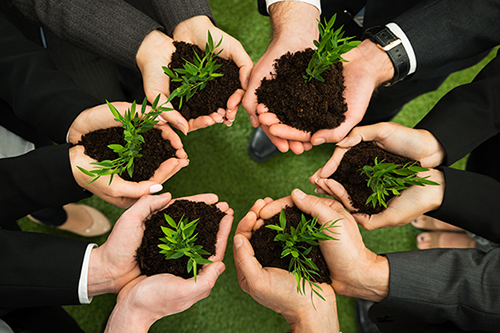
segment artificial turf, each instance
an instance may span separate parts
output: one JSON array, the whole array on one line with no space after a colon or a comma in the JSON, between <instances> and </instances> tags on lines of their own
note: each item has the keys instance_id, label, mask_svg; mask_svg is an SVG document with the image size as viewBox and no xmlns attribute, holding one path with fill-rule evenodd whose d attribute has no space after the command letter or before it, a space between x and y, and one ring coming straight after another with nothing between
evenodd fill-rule
<instances>
[{"instance_id":1,"label":"artificial turf","mask_svg":"<svg viewBox=\"0 0 500 333\"><path fill-rule=\"evenodd\" d=\"M185 312L162 319L153 325L150 332L241 332L252 332L283 333L290 329L282 316L262 306L241 290L238 285L232 251L232 237L237 224L257 199L267 197L277 199L289 195L294 188L299 188L309 194L314 194L314 187L307 179L330 158L334 148L333 144L322 145L300 155L295 155L291 152L281 154L265 163L255 163L246 152L253 129L246 112L240 108L233 126L217 125L181 136L191 163L175 175L164 184L165 191L171 192L174 198L203 193L216 193L222 201L226 201L234 211L233 232L230 237L225 257L226 270L219 278L209 297L199 302ZM228 0L209 0L219 27L239 40L255 63L265 51L271 36L269 19L258 14L256 1ZM415 125L447 91L460 84L470 82L480 69L491 59L492 55L472 68L451 75L438 91L426 94L406 105L394 121L410 127ZM415 239L419 231L408 225L402 227L382 229L368 232L360 228L367 247L377 253L416 250ZM114 306L116 295L96 296L90 305L65 307L87 333L98 333L103 322ZM348 333L356 333L353 299L338 296L338 307L341 330ZM114 223L124 211L94 196L81 202L99 208ZM81 239L77 236L38 225L23 217L19 222L23 230L51 233ZM102 245L107 236L86 239ZM458 167L463 168L464 162L460 161Z\"/></svg>"}]
</instances>

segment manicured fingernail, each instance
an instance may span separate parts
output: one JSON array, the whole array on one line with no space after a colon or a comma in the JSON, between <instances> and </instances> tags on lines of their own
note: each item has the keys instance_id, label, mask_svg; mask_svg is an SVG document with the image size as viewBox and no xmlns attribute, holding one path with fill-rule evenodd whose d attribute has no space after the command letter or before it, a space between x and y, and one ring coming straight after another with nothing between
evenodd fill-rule
<instances>
[{"instance_id":1,"label":"manicured fingernail","mask_svg":"<svg viewBox=\"0 0 500 333\"><path fill-rule=\"evenodd\" d=\"M306 197L306 194L302 191L299 189L295 189L294 192L295 196L299 198L300 199L302 199Z\"/></svg>"},{"instance_id":2,"label":"manicured fingernail","mask_svg":"<svg viewBox=\"0 0 500 333\"><path fill-rule=\"evenodd\" d=\"M190 161L189 159L186 159L187 162L186 163L183 167L187 167L189 165Z\"/></svg>"},{"instance_id":3,"label":"manicured fingernail","mask_svg":"<svg viewBox=\"0 0 500 333\"><path fill-rule=\"evenodd\" d=\"M325 139L324 138L320 138L316 140L315 140L313 144L313 145L318 146L316 145L320 145L324 143L325 143Z\"/></svg>"},{"instance_id":4,"label":"manicured fingernail","mask_svg":"<svg viewBox=\"0 0 500 333\"><path fill-rule=\"evenodd\" d=\"M315 182L317 185L320 178L319 177L315 179Z\"/></svg>"},{"instance_id":5,"label":"manicured fingernail","mask_svg":"<svg viewBox=\"0 0 500 333\"><path fill-rule=\"evenodd\" d=\"M157 116L157 119L161 122L165 122L166 124L167 120L164 119L161 115L161 114Z\"/></svg>"},{"instance_id":6,"label":"manicured fingernail","mask_svg":"<svg viewBox=\"0 0 500 333\"><path fill-rule=\"evenodd\" d=\"M314 191L315 193L319 193L317 188L315 188Z\"/></svg>"},{"instance_id":7,"label":"manicured fingernail","mask_svg":"<svg viewBox=\"0 0 500 333\"><path fill-rule=\"evenodd\" d=\"M241 236L235 236L234 239L234 244L236 249L238 249L243 243L243 239L242 241Z\"/></svg>"},{"instance_id":8,"label":"manicured fingernail","mask_svg":"<svg viewBox=\"0 0 500 333\"><path fill-rule=\"evenodd\" d=\"M155 184L150 187L150 194L156 193L162 190L163 188L163 186L159 184Z\"/></svg>"},{"instance_id":9,"label":"manicured fingernail","mask_svg":"<svg viewBox=\"0 0 500 333\"><path fill-rule=\"evenodd\" d=\"M233 121L229 121L231 122L225 126L230 127L233 125Z\"/></svg>"}]
</instances>

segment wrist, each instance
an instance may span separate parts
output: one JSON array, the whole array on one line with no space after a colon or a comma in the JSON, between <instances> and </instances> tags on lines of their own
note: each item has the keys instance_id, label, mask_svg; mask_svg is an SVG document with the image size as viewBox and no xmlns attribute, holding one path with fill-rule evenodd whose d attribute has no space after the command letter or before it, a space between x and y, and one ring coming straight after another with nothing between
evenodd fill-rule
<instances>
[{"instance_id":1,"label":"wrist","mask_svg":"<svg viewBox=\"0 0 500 333\"><path fill-rule=\"evenodd\" d=\"M429 176L428 180L434 181L440 185L426 185L425 188L427 188L426 193L426 200L427 206L425 210L427 212L434 211L440 208L444 198L445 188L445 180L443 172L436 169L430 169L429 171L420 173L417 175L420 177L425 177Z\"/></svg>"},{"instance_id":2,"label":"wrist","mask_svg":"<svg viewBox=\"0 0 500 333\"><path fill-rule=\"evenodd\" d=\"M103 294L110 293L116 293L120 290L116 286L115 278L109 273L108 269L108 265L105 264L102 255L102 247L92 249L89 261L89 268L88 273L87 286L88 296L91 297Z\"/></svg>"},{"instance_id":3,"label":"wrist","mask_svg":"<svg viewBox=\"0 0 500 333\"><path fill-rule=\"evenodd\" d=\"M123 302L118 298L117 302L108 320L106 327L105 333L146 333L155 321L155 320L146 318L132 309L128 302Z\"/></svg>"},{"instance_id":4,"label":"wrist","mask_svg":"<svg viewBox=\"0 0 500 333\"><path fill-rule=\"evenodd\" d=\"M337 294L348 297L359 298L379 302L383 300L387 297L389 289L389 264L388 259L384 256L378 255L365 248L364 254L362 255L363 259L359 260L350 278L340 281L336 280L334 275L334 280L332 284L333 288Z\"/></svg>"},{"instance_id":5,"label":"wrist","mask_svg":"<svg viewBox=\"0 0 500 333\"><path fill-rule=\"evenodd\" d=\"M273 31L273 41L285 40L289 43L300 45L306 45L306 47L314 47L313 41L319 39L318 21L320 20L320 13L317 7L308 3L297 1L281 1L270 5L269 10Z\"/></svg>"},{"instance_id":6,"label":"wrist","mask_svg":"<svg viewBox=\"0 0 500 333\"><path fill-rule=\"evenodd\" d=\"M315 298L314 304L316 308L313 308L312 304L306 309L302 311L287 315L283 314L289 325L292 333L319 332L324 332L339 333L339 326L336 303L335 296L333 293L330 299L327 295L326 302L316 297Z\"/></svg>"},{"instance_id":7,"label":"wrist","mask_svg":"<svg viewBox=\"0 0 500 333\"><path fill-rule=\"evenodd\" d=\"M379 86L391 81L394 76L394 67L390 58L387 53L378 47L375 43L368 39L364 39L356 48L357 52L361 55L362 59L370 65L370 69L375 80L375 85Z\"/></svg>"}]
</instances>

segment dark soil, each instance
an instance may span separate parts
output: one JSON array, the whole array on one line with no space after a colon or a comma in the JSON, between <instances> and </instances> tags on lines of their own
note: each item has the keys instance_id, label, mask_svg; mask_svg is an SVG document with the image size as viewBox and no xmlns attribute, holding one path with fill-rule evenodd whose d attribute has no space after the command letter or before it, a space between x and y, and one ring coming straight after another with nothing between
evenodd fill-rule
<instances>
[{"instance_id":1,"label":"dark soil","mask_svg":"<svg viewBox=\"0 0 500 333\"><path fill-rule=\"evenodd\" d=\"M265 104L270 112L274 113L282 123L304 131L314 133L321 129L332 129L338 127L345 119L347 108L343 95L344 88L343 66L341 62L334 65L331 70L322 73L325 83L313 78L310 82L306 84L303 77L306 72L310 58L314 52L311 48L292 54L286 53L274 63L275 73L270 80L264 78L256 92L259 103Z\"/></svg>"},{"instance_id":2,"label":"dark soil","mask_svg":"<svg viewBox=\"0 0 500 333\"><path fill-rule=\"evenodd\" d=\"M159 238L165 237L160 226L165 226L170 227L164 217L164 213L173 218L175 222L179 222L182 217L187 218L190 222L199 218L197 227L195 231L198 235L196 245L202 245L204 250L208 251L211 255L215 254L217 235L219 228L219 224L225 214L214 205L208 205L202 202L196 202L185 200L178 200L162 211L153 214L150 218L145 221L145 230L141 245L137 250L136 259L142 274L149 276L162 273L170 273L187 279L193 277L193 271L187 274L187 266L188 258L185 256L178 259L166 260L164 255L159 253L161 250L157 245L162 243ZM201 256L207 259L210 255Z\"/></svg>"},{"instance_id":3,"label":"dark soil","mask_svg":"<svg viewBox=\"0 0 500 333\"><path fill-rule=\"evenodd\" d=\"M141 134L145 141L140 152L144 156L134 159L134 171L131 179L126 172L119 176L128 181L133 181L137 182L150 179L158 168L160 164L172 157L175 157L176 151L171 145L169 141L164 139L161 134L161 130L154 128L151 130ZM95 159L100 162L104 160L113 160L120 157L107 146L111 144L119 144L124 145L123 134L123 127L112 127L105 129L97 130L84 135L79 143L85 147L85 154Z\"/></svg>"},{"instance_id":4,"label":"dark soil","mask_svg":"<svg viewBox=\"0 0 500 333\"><path fill-rule=\"evenodd\" d=\"M370 215L380 213L385 207L377 205L375 209L371 203L366 205L367 198L374 192L367 186L367 176L360 174L360 169L367 165L374 166L375 156L379 162L383 161L398 164L403 164L415 161L414 160L390 153L377 146L373 141L362 142L348 150L343 157L335 173L329 177L342 184L348 193L353 207L357 209L356 213L362 213ZM387 198L386 202L394 196L391 192Z\"/></svg>"},{"instance_id":5,"label":"dark soil","mask_svg":"<svg viewBox=\"0 0 500 333\"><path fill-rule=\"evenodd\" d=\"M263 267L276 267L288 271L290 261L290 257L281 258L281 253L283 249L281 242L273 240L278 232L263 226L272 224L279 225L279 213L271 218L264 221L264 225L254 232L250 240L255 253L255 257ZM319 269L319 275L316 282L323 283L331 283L330 274L326 263L320 250L319 246L313 246L309 256ZM284 232L290 232L290 226L296 227L300 222L302 214L308 219L312 219L310 215L304 213L295 206L290 207L288 206L284 209L287 222L287 226ZM302 243L303 246L309 247L308 243Z\"/></svg>"},{"instance_id":6,"label":"dark soil","mask_svg":"<svg viewBox=\"0 0 500 333\"><path fill-rule=\"evenodd\" d=\"M178 109L180 98L174 98L172 102L173 107L181 113L186 120L194 119L200 116L207 115L216 112L218 108L227 109L227 100L236 90L241 88L239 77L239 69L232 60L217 58L217 63L222 65L215 71L224 75L208 82L205 88L195 93L187 102L184 97L181 110ZM172 55L172 60L169 66L170 69L183 68L184 58L193 64L194 53L193 48L199 55L202 59L205 53L197 46L183 42L174 41L176 50ZM171 82L171 92L181 85L179 82Z\"/></svg>"}]
</instances>

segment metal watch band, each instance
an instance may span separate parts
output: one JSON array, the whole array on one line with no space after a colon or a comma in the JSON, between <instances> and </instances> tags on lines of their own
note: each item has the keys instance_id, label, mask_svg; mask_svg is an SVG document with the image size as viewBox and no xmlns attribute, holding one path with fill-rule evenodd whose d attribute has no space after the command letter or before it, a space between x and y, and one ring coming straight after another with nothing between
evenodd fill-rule
<instances>
[{"instance_id":1,"label":"metal watch band","mask_svg":"<svg viewBox=\"0 0 500 333\"><path fill-rule=\"evenodd\" d=\"M364 38L369 38L372 42L376 43L378 47L386 52L392 61L394 68L394 74L393 79L388 83L391 85L403 80L408 74L410 67L409 59L401 40L389 29L386 27L374 27L366 30L364 34Z\"/></svg>"}]
</instances>

